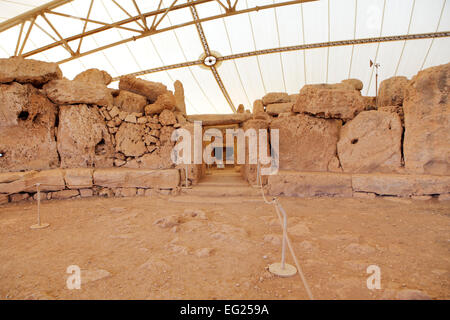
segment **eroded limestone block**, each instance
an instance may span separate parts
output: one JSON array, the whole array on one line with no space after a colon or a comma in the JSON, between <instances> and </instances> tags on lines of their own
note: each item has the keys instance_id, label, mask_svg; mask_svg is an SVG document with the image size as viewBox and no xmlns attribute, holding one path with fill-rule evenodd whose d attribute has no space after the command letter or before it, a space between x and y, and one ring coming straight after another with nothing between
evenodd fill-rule
<instances>
[{"instance_id":1,"label":"eroded limestone block","mask_svg":"<svg viewBox=\"0 0 450 320\"><path fill-rule=\"evenodd\" d=\"M76 167L107 167L112 166L113 160L114 150L110 134L103 118L100 114L98 107L91 107L84 104L80 105L64 105L60 106L59 122L57 133L57 141L58 151L61 158L61 167L65 168Z\"/></svg>"},{"instance_id":2,"label":"eroded limestone block","mask_svg":"<svg viewBox=\"0 0 450 320\"><path fill-rule=\"evenodd\" d=\"M55 120L57 111L56 107L50 100L31 85L29 84L22 85L16 82L9 84L0 84L0 127L7 126L23 125L28 127L33 126L44 126L48 128L53 128L55 124Z\"/></svg>"},{"instance_id":3,"label":"eroded limestone block","mask_svg":"<svg viewBox=\"0 0 450 320\"><path fill-rule=\"evenodd\" d=\"M270 115L278 115L282 113L291 112L293 105L293 103L292 102L289 102L285 103L280 103L270 104L266 106L266 112Z\"/></svg>"},{"instance_id":4,"label":"eroded limestone block","mask_svg":"<svg viewBox=\"0 0 450 320\"><path fill-rule=\"evenodd\" d=\"M80 81L72 81L63 79L65 80L54 80L44 85L44 90L50 100L59 105L70 104L90 104L108 107L113 105L113 98L110 91L105 85L88 83Z\"/></svg>"},{"instance_id":5,"label":"eroded limestone block","mask_svg":"<svg viewBox=\"0 0 450 320\"><path fill-rule=\"evenodd\" d=\"M119 84L119 89L128 91L145 96L152 103L156 101L159 96L167 92L167 87L161 83L154 82L141 79L131 76L121 76Z\"/></svg>"},{"instance_id":6,"label":"eroded limestone block","mask_svg":"<svg viewBox=\"0 0 450 320\"><path fill-rule=\"evenodd\" d=\"M405 90L407 85L408 85L409 81L406 77L402 76L396 76L383 80L380 84L378 96L378 107L389 106L402 106L403 104Z\"/></svg>"},{"instance_id":7,"label":"eroded limestone block","mask_svg":"<svg viewBox=\"0 0 450 320\"><path fill-rule=\"evenodd\" d=\"M348 197L352 197L352 180L351 175L339 173L321 172L305 172L283 171L279 171L278 174L268 176L268 185L269 195L276 196L282 195L287 196L306 197L325 196Z\"/></svg>"},{"instance_id":8,"label":"eroded limestone block","mask_svg":"<svg viewBox=\"0 0 450 320\"><path fill-rule=\"evenodd\" d=\"M174 110L176 106L176 101L174 96L171 91L167 91L159 96L155 102L146 106L145 109L145 114L148 115L152 115L159 114L164 110Z\"/></svg>"},{"instance_id":9,"label":"eroded limestone block","mask_svg":"<svg viewBox=\"0 0 450 320\"><path fill-rule=\"evenodd\" d=\"M77 75L73 80L78 81L80 81L92 84L97 84L104 85L106 86L110 84L112 80L112 77L105 71L94 68L93 68L86 70Z\"/></svg>"},{"instance_id":10,"label":"eroded limestone block","mask_svg":"<svg viewBox=\"0 0 450 320\"><path fill-rule=\"evenodd\" d=\"M165 109L166 110L163 110L159 116L159 121L163 126L167 126L176 124L177 122L177 120L173 112L169 110Z\"/></svg>"},{"instance_id":11,"label":"eroded limestone block","mask_svg":"<svg viewBox=\"0 0 450 320\"><path fill-rule=\"evenodd\" d=\"M267 93L262 99L262 103L265 105L277 103L283 103L290 102L290 98L288 94L283 92L270 92L272 93Z\"/></svg>"},{"instance_id":12,"label":"eroded limestone block","mask_svg":"<svg viewBox=\"0 0 450 320\"><path fill-rule=\"evenodd\" d=\"M270 125L270 130L279 129L279 145L280 169L304 171L327 171L330 163L336 156L336 145L339 137L339 133L341 126L341 121L332 119L321 119L306 115L301 114L293 116L274 119Z\"/></svg>"},{"instance_id":13,"label":"eroded limestone block","mask_svg":"<svg viewBox=\"0 0 450 320\"><path fill-rule=\"evenodd\" d=\"M143 138L145 134L145 124L134 124L123 122L116 134L116 152L122 152L124 155L137 157L143 155L147 150Z\"/></svg>"},{"instance_id":14,"label":"eroded limestone block","mask_svg":"<svg viewBox=\"0 0 450 320\"><path fill-rule=\"evenodd\" d=\"M177 169L157 170L134 169L130 168L112 168L108 169L96 169L94 172L94 185L111 188L117 187L130 188L136 187L139 188L157 188L166 189L175 188L179 185L180 179L179 172Z\"/></svg>"},{"instance_id":15,"label":"eroded limestone block","mask_svg":"<svg viewBox=\"0 0 450 320\"><path fill-rule=\"evenodd\" d=\"M59 165L58 155L53 130L40 126L32 127L15 126L11 127L0 127L0 153L3 155L0 158L0 172L28 170L40 170L54 168Z\"/></svg>"},{"instance_id":16,"label":"eroded limestone block","mask_svg":"<svg viewBox=\"0 0 450 320\"><path fill-rule=\"evenodd\" d=\"M355 90L343 89L341 85L338 89L329 86L333 85L306 85L301 89L299 97L293 107L293 111L295 112L311 114L325 118L333 118L347 120L353 119L359 112L363 111L365 107L365 103L359 91Z\"/></svg>"},{"instance_id":17,"label":"eroded limestone block","mask_svg":"<svg viewBox=\"0 0 450 320\"><path fill-rule=\"evenodd\" d=\"M395 195L400 196L423 195L443 194L448 193L450 186L450 176L417 175L384 174L352 174L352 184L354 192L369 192L381 195Z\"/></svg>"},{"instance_id":18,"label":"eroded limestone block","mask_svg":"<svg viewBox=\"0 0 450 320\"><path fill-rule=\"evenodd\" d=\"M61 190L63 191L52 192L51 197L53 199L58 200L69 199L75 197L79 195L79 191L77 190Z\"/></svg>"},{"instance_id":19,"label":"eroded limestone block","mask_svg":"<svg viewBox=\"0 0 450 320\"><path fill-rule=\"evenodd\" d=\"M144 113L144 109L147 104L147 100L144 96L127 91L121 89L118 96L114 98L114 105L120 108L120 110L125 111L130 113L135 112L140 113Z\"/></svg>"},{"instance_id":20,"label":"eroded limestone block","mask_svg":"<svg viewBox=\"0 0 450 320\"><path fill-rule=\"evenodd\" d=\"M13 57L6 59L0 59L0 83L6 83L14 81L21 83L30 83L34 85L41 85L55 79L62 79L62 73L57 63L52 63L30 59L25 59L21 57Z\"/></svg>"},{"instance_id":21,"label":"eroded limestone block","mask_svg":"<svg viewBox=\"0 0 450 320\"><path fill-rule=\"evenodd\" d=\"M185 102L184 89L182 83L178 80L177 79L174 83L174 94L176 105L176 110L182 113L182 114L186 114L186 107Z\"/></svg>"},{"instance_id":22,"label":"eroded limestone block","mask_svg":"<svg viewBox=\"0 0 450 320\"><path fill-rule=\"evenodd\" d=\"M449 96L450 86L450 63L443 65L433 67L420 71L408 84L405 91L405 98L403 106L405 117L405 126L404 149L405 166L408 171L418 173L446 175L450 175L450 100Z\"/></svg>"},{"instance_id":23,"label":"eroded limestone block","mask_svg":"<svg viewBox=\"0 0 450 320\"><path fill-rule=\"evenodd\" d=\"M64 177L66 185L69 189L74 189L91 188L93 185L93 169L87 168L74 168L70 169L64 169Z\"/></svg>"},{"instance_id":24,"label":"eroded limestone block","mask_svg":"<svg viewBox=\"0 0 450 320\"><path fill-rule=\"evenodd\" d=\"M253 111L252 109L253 114L264 113L265 111L264 106L262 100L258 99L259 100L255 100L253 104Z\"/></svg>"},{"instance_id":25,"label":"eroded limestone block","mask_svg":"<svg viewBox=\"0 0 450 320\"><path fill-rule=\"evenodd\" d=\"M342 167L345 172L394 172L401 167L401 139L403 130L399 116L397 114L377 111L364 111L359 114L352 120L348 122L342 127L339 140L337 144L338 155Z\"/></svg>"}]
</instances>

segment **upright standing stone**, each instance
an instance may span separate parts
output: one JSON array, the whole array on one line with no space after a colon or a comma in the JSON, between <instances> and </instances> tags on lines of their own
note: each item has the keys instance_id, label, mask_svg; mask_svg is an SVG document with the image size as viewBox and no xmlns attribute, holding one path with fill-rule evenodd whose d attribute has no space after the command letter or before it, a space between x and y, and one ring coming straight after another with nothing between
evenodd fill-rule
<instances>
[{"instance_id":1,"label":"upright standing stone","mask_svg":"<svg viewBox=\"0 0 450 320\"><path fill-rule=\"evenodd\" d=\"M449 96L450 86L450 63L434 67L420 71L410 82L407 86L405 92L405 97L403 105L405 120L404 154L405 160L405 168L411 172L431 174L446 175L450 175L450 100Z\"/></svg>"},{"instance_id":2,"label":"upright standing stone","mask_svg":"<svg viewBox=\"0 0 450 320\"><path fill-rule=\"evenodd\" d=\"M182 114L186 114L186 109L184 92L184 88L182 83L178 80L177 79L174 83L174 95L176 103L176 110L182 113Z\"/></svg>"}]
</instances>

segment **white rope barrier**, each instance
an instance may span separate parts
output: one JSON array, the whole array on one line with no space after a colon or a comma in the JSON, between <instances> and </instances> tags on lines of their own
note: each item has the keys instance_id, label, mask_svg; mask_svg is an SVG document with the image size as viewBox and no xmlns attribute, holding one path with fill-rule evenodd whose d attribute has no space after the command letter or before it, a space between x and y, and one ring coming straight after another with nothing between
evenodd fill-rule
<instances>
[{"instance_id":1,"label":"white rope barrier","mask_svg":"<svg viewBox=\"0 0 450 320\"><path fill-rule=\"evenodd\" d=\"M303 273L302 269L295 254L293 247L287 233L287 215L284 209L278 199L274 197L271 201L267 200L263 189L261 175L259 175L259 185L263 199L265 203L271 205L273 204L279 220L279 222L283 229L282 252L282 256L281 267L283 270L286 266L285 261L285 248L287 243L288 247L297 269L298 273L305 288L307 294L310 300L314 300L312 293L308 284L306 278ZM282 220L281 214L284 216Z\"/></svg>"}]
</instances>

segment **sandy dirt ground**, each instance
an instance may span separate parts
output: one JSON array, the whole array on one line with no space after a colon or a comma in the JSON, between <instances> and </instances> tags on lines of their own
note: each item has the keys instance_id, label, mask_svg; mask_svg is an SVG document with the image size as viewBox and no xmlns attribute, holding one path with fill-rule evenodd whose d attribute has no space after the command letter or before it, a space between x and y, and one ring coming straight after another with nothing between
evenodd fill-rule
<instances>
[{"instance_id":1,"label":"sandy dirt ground","mask_svg":"<svg viewBox=\"0 0 450 320\"><path fill-rule=\"evenodd\" d=\"M281 260L281 229L274 208L257 199L244 198L206 199L185 196L160 198L97 198L60 201L43 201L42 206L42 220L51 224L50 228L39 230L29 230L36 218L36 202L27 202L0 206L0 299L308 299L299 276L281 278L271 275L266 269L269 264ZM433 299L450 299L450 241L450 203L435 200L318 198L312 199L280 198L289 216L289 234L297 255L315 299L393 299L403 297L428 296ZM81 289L69 290L66 285L69 265L80 266L82 279ZM379 266L381 273L381 289L369 290L365 282L370 275L365 271L369 265ZM293 265L290 254L286 260Z\"/></svg>"}]
</instances>

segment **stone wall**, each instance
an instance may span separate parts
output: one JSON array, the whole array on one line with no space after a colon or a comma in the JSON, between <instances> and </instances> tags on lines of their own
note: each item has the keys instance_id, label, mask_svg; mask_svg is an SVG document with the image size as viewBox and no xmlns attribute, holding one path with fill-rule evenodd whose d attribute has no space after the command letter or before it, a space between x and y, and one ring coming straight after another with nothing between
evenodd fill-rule
<instances>
[{"instance_id":1,"label":"stone wall","mask_svg":"<svg viewBox=\"0 0 450 320\"><path fill-rule=\"evenodd\" d=\"M147 169L119 168L79 168L57 169L34 171L0 173L0 204L20 201L37 199L37 183L41 192L41 199L59 199L82 198L96 196L112 197L151 196L158 194L177 194L180 189L180 173L178 169L151 170Z\"/></svg>"},{"instance_id":2,"label":"stone wall","mask_svg":"<svg viewBox=\"0 0 450 320\"><path fill-rule=\"evenodd\" d=\"M174 84L175 92L170 91L163 84L125 76L120 79L118 90L108 88L112 78L107 72L96 69L89 69L79 74L72 81L64 78L57 64L15 57L8 59L0 59L0 172L78 168L101 168L170 169L175 168L169 155L174 144L170 137L174 130L186 124L183 84L178 81ZM197 181L202 174L201 170L195 169L192 181Z\"/></svg>"},{"instance_id":3,"label":"stone wall","mask_svg":"<svg viewBox=\"0 0 450 320\"><path fill-rule=\"evenodd\" d=\"M419 174L450 176L450 101L448 97L450 85L450 63L423 70L410 80L404 77L394 77L381 82L378 98L361 96L362 82L356 79L349 79L337 84L325 84L305 85L296 96L283 93L270 93L253 103L253 119L246 122L250 124L257 119L266 123L271 130L278 129L280 138L280 169L299 172L330 172L354 174L388 174L415 175ZM248 172L252 170L250 165L245 165L242 171L243 177L252 182ZM445 193L450 193L450 184L447 184ZM331 189L334 184L330 182Z\"/></svg>"}]
</instances>

